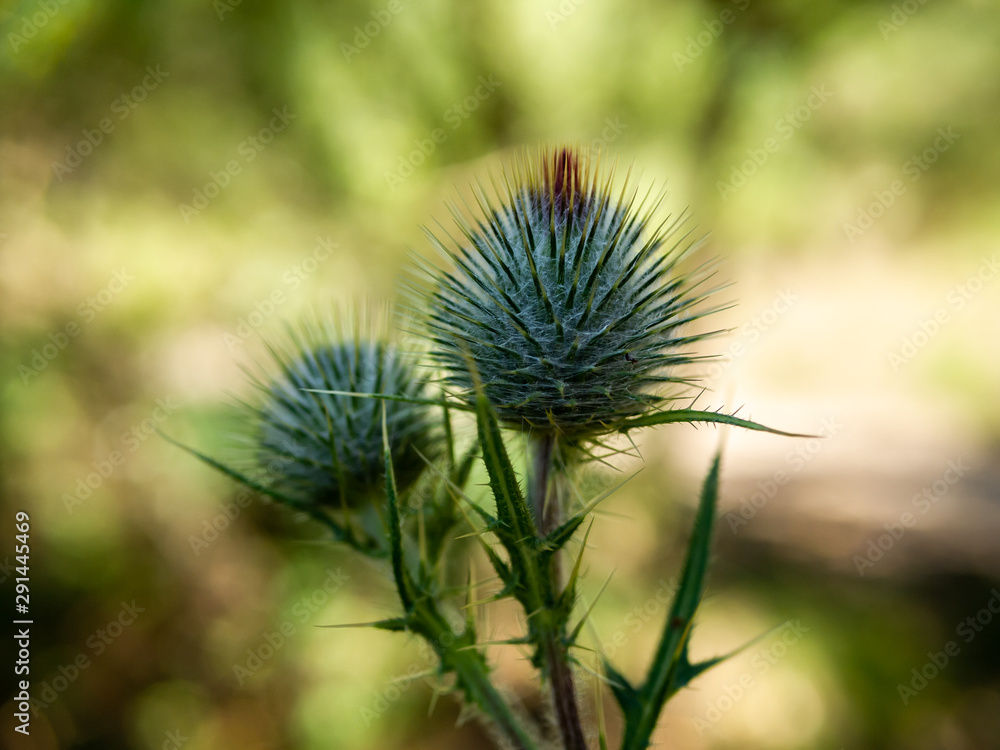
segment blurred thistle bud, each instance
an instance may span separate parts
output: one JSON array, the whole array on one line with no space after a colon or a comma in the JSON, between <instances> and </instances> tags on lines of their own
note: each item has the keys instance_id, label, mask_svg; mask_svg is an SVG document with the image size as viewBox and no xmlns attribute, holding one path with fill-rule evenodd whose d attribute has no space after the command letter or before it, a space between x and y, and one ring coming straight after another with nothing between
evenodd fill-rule
<instances>
[{"instance_id":1,"label":"blurred thistle bud","mask_svg":"<svg viewBox=\"0 0 1000 750\"><path fill-rule=\"evenodd\" d=\"M682 367L699 359L684 348L712 333L684 333L686 325L714 310L697 309L700 302L711 293L698 291L711 274L705 265L684 274L678 266L697 246L682 229L686 216L653 224L653 215L665 195L648 193L636 203L637 193L628 183L613 191L614 169L602 171L599 161L568 148L522 152L492 182L497 204L479 184L474 191L481 215L473 217L451 207L463 236L449 247L429 232L430 240L455 265L451 271L430 270L435 286L428 324L437 349L432 356L445 370L445 383L468 398L478 376L501 421L582 442L616 430L626 419L663 405L670 399L654 392L665 384L689 384Z\"/></svg>"},{"instance_id":2,"label":"blurred thistle bud","mask_svg":"<svg viewBox=\"0 0 1000 750\"><path fill-rule=\"evenodd\" d=\"M254 419L247 437L256 467L265 475L258 481L270 491L301 506L337 509L355 507L384 494L384 451L382 425L384 407L398 490L402 492L414 482L426 466L423 456L432 459L437 455L439 442L430 406L422 403L349 395L343 393L380 394L417 400L426 399L425 382L416 371L414 354L378 335L369 335L364 326L337 326L329 319L288 330L288 340L284 346L267 345L278 371L270 379L250 374L262 395L256 404L242 404Z\"/></svg>"}]
</instances>

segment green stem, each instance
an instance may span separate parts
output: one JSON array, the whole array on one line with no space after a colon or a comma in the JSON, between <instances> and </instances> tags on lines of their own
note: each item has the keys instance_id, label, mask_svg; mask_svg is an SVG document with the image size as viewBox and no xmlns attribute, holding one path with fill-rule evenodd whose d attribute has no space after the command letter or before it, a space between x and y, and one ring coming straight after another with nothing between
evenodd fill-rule
<instances>
[{"instance_id":1,"label":"green stem","mask_svg":"<svg viewBox=\"0 0 1000 750\"><path fill-rule=\"evenodd\" d=\"M523 726L488 677L486 666L478 652L459 652L460 659L454 661L456 672L460 678L468 700L478 706L493 720L514 749L518 750L534 750L538 747L535 741Z\"/></svg>"},{"instance_id":2,"label":"green stem","mask_svg":"<svg viewBox=\"0 0 1000 750\"><path fill-rule=\"evenodd\" d=\"M490 680L488 664L479 649L463 647L474 644L474 636L470 638L468 632L458 635L439 612L434 601L425 599L417 603L412 614L415 628L436 651L444 666L454 671L459 685L465 694L466 702L475 705L493 720L513 750L538 750L537 742L521 723L511 708Z\"/></svg>"},{"instance_id":3,"label":"green stem","mask_svg":"<svg viewBox=\"0 0 1000 750\"><path fill-rule=\"evenodd\" d=\"M539 619L540 653L544 661L544 668L549 680L557 722L565 750L588 750L581 722L572 669L567 648L566 619L556 613L557 598L563 587L560 553L556 552L550 559L548 572L550 601L546 602L549 612L535 614ZM556 465L558 447L554 435L543 435L531 444L532 471L528 489L530 503L540 539L561 524L563 512L559 478Z\"/></svg>"}]
</instances>

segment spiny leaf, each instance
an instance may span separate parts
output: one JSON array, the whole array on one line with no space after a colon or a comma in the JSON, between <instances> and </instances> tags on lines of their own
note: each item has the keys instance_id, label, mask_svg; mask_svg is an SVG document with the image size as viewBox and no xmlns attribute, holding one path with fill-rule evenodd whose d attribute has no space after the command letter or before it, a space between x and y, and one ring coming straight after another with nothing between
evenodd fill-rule
<instances>
[{"instance_id":1,"label":"spiny leaf","mask_svg":"<svg viewBox=\"0 0 1000 750\"><path fill-rule=\"evenodd\" d=\"M575 643L583 627L588 620L591 614L610 582L613 575L612 573L594 599L583 614L577 625L574 629L569 638L569 643Z\"/></svg>"},{"instance_id":2,"label":"spiny leaf","mask_svg":"<svg viewBox=\"0 0 1000 750\"><path fill-rule=\"evenodd\" d=\"M386 419L386 412L383 407L382 418L382 424L385 459L386 495L389 517L390 547L393 573L399 594L401 603L405 611L410 612L413 608L413 601L412 582L405 567L402 545L402 536L391 450Z\"/></svg>"},{"instance_id":3,"label":"spiny leaf","mask_svg":"<svg viewBox=\"0 0 1000 750\"><path fill-rule=\"evenodd\" d=\"M542 542L542 549L553 552L561 548L566 544L589 514L602 502L616 492L639 473L638 471L618 484L600 495L562 524L547 535Z\"/></svg>"},{"instance_id":4,"label":"spiny leaf","mask_svg":"<svg viewBox=\"0 0 1000 750\"><path fill-rule=\"evenodd\" d=\"M444 430L447 464L450 470L454 469L455 465L454 442L450 412L448 407L445 403L442 407L442 425Z\"/></svg>"},{"instance_id":5,"label":"spiny leaf","mask_svg":"<svg viewBox=\"0 0 1000 750\"><path fill-rule=\"evenodd\" d=\"M482 641L455 649L457 651L475 650L481 647L490 646L528 645L531 643L527 638L511 638L498 640Z\"/></svg>"},{"instance_id":6,"label":"spiny leaf","mask_svg":"<svg viewBox=\"0 0 1000 750\"><path fill-rule=\"evenodd\" d=\"M507 594L511 593L515 584L515 579L509 567L497 554L487 542L484 537L484 532L473 525L472 520L469 516L464 507L459 506L459 510L463 515L466 521L473 530L470 534L464 536L474 536L487 556L492 566L504 584L504 590Z\"/></svg>"},{"instance_id":7,"label":"spiny leaf","mask_svg":"<svg viewBox=\"0 0 1000 750\"><path fill-rule=\"evenodd\" d=\"M462 487L466 484L479 451L478 444L473 444L466 453L461 462L453 466L453 470L450 479L451 486Z\"/></svg>"},{"instance_id":8,"label":"spiny leaf","mask_svg":"<svg viewBox=\"0 0 1000 750\"><path fill-rule=\"evenodd\" d=\"M506 450L499 425L485 395L480 391L475 399L479 440L482 449L484 462L489 476L492 493L496 501L498 520L518 538L523 539L534 538L536 534L533 518L522 493L515 473Z\"/></svg>"},{"instance_id":9,"label":"spiny leaf","mask_svg":"<svg viewBox=\"0 0 1000 750\"><path fill-rule=\"evenodd\" d=\"M675 682L678 688L686 686L698 676L715 666L733 657L766 638L784 625L783 624L770 629L738 647L722 655L693 664L685 658L678 669Z\"/></svg>"},{"instance_id":10,"label":"spiny leaf","mask_svg":"<svg viewBox=\"0 0 1000 750\"><path fill-rule=\"evenodd\" d=\"M593 527L593 518L583 540L579 554L570 575L561 597L563 601L561 603L564 608L571 609L575 595L575 588L581 567L583 558L587 548L587 543ZM575 636L579 631L578 627L570 641L575 641Z\"/></svg>"},{"instance_id":11,"label":"spiny leaf","mask_svg":"<svg viewBox=\"0 0 1000 750\"><path fill-rule=\"evenodd\" d=\"M621 708L626 718L636 715L641 709L639 693L628 681L609 661L605 659L603 665L611 691Z\"/></svg>"},{"instance_id":12,"label":"spiny leaf","mask_svg":"<svg viewBox=\"0 0 1000 750\"><path fill-rule=\"evenodd\" d=\"M473 409L468 406L464 406L460 403L450 403L443 399L420 398L381 393L371 393L336 390L313 389L303 388L302 391L329 395L373 399L385 401L394 401L418 405L435 406L453 408L468 411Z\"/></svg>"},{"instance_id":13,"label":"spiny leaf","mask_svg":"<svg viewBox=\"0 0 1000 750\"><path fill-rule=\"evenodd\" d=\"M402 617L396 617L373 622L324 625L319 625L315 627L333 629L370 627L378 629L395 632L403 632L409 630L409 624L407 619Z\"/></svg>"},{"instance_id":14,"label":"spiny leaf","mask_svg":"<svg viewBox=\"0 0 1000 750\"><path fill-rule=\"evenodd\" d=\"M818 436L812 435L788 432L774 429L755 422L719 412L706 411L687 409L673 409L650 413L627 419L619 428L619 432L625 432L637 428L679 422L695 423L700 422L725 424L744 428L750 430L761 431L783 436L808 438Z\"/></svg>"},{"instance_id":15,"label":"spiny leaf","mask_svg":"<svg viewBox=\"0 0 1000 750\"><path fill-rule=\"evenodd\" d=\"M471 639L474 645L476 640L475 613L476 605L474 598L474 590L471 562L467 570L466 593L466 604L464 608L466 612L465 625L465 635Z\"/></svg>"},{"instance_id":16,"label":"spiny leaf","mask_svg":"<svg viewBox=\"0 0 1000 750\"><path fill-rule=\"evenodd\" d=\"M211 467L250 489L260 494L271 498L297 509L303 509L300 503L253 480L241 473L210 457L194 449L179 442L161 431L160 436L168 442L192 455Z\"/></svg>"},{"instance_id":17,"label":"spiny leaf","mask_svg":"<svg viewBox=\"0 0 1000 750\"><path fill-rule=\"evenodd\" d=\"M423 679L431 677L435 677L439 675L439 669L431 669L411 675L408 673L391 677L389 681L408 684L417 679Z\"/></svg>"},{"instance_id":18,"label":"spiny leaf","mask_svg":"<svg viewBox=\"0 0 1000 750\"><path fill-rule=\"evenodd\" d=\"M450 477L446 476L444 472L432 462L425 458L424 459L429 469L444 481L446 487L453 497L460 499L473 508L483 521L488 525L493 525L497 523L497 519L468 496L461 488L471 469L471 464L475 457L475 451L471 450L462 464L463 469L467 460L470 467L459 476L464 480L460 484Z\"/></svg>"},{"instance_id":19,"label":"spiny leaf","mask_svg":"<svg viewBox=\"0 0 1000 750\"><path fill-rule=\"evenodd\" d=\"M709 558L718 491L718 481L721 456L717 453L703 486L693 531L679 585L657 650L645 681L639 692L637 702L626 704L619 700L625 713L626 727L621 750L643 750L647 748L661 711L668 698L680 687L678 676L690 672L693 668L688 659L688 644L694 615L702 598Z\"/></svg>"},{"instance_id":20,"label":"spiny leaf","mask_svg":"<svg viewBox=\"0 0 1000 750\"><path fill-rule=\"evenodd\" d=\"M538 621L533 619L534 613L547 612L553 604L552 582L547 573L544 555L539 552L539 541L533 517L522 493L505 447L497 419L480 386L476 396L477 425L483 460L490 478L490 484L497 506L498 524L491 529L497 536L507 552L509 563L505 568L497 568L498 557L493 553L490 558L498 573L507 583L506 591L514 595L527 613L530 635L538 636Z\"/></svg>"},{"instance_id":21,"label":"spiny leaf","mask_svg":"<svg viewBox=\"0 0 1000 750\"><path fill-rule=\"evenodd\" d=\"M258 482L216 460L194 449L179 442L162 432L158 431L163 439L197 458L209 466L257 493L273 499L295 510L305 513L330 530L337 541L346 543L363 553L373 556L380 556L385 553L378 549L373 541L366 542L356 539L349 528L341 525L318 509L289 497Z\"/></svg>"}]
</instances>

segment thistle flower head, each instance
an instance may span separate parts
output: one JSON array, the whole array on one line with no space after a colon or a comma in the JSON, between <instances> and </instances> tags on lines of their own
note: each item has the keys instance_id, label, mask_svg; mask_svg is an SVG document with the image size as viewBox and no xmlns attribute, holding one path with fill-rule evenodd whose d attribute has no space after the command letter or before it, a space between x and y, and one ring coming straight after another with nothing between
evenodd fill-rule
<instances>
[{"instance_id":1,"label":"thistle flower head","mask_svg":"<svg viewBox=\"0 0 1000 750\"><path fill-rule=\"evenodd\" d=\"M656 391L665 383L690 383L678 368L697 359L684 348L707 334L684 334L685 325L710 311L695 309L706 295L696 290L709 275L704 268L682 274L677 266L695 246L681 230L685 217L653 224L653 214L664 196L648 192L642 200L629 184L614 190L614 170L602 170L598 161L566 148L521 154L492 182L495 198L491 199L481 185L475 189L478 216L452 208L462 234L448 246L432 234L430 239L453 263L452 271L431 271L435 284L429 324L448 386L468 396L478 377L500 418L508 424L559 433L570 439L586 440L615 430L625 420L665 401Z\"/></svg>"},{"instance_id":2,"label":"thistle flower head","mask_svg":"<svg viewBox=\"0 0 1000 750\"><path fill-rule=\"evenodd\" d=\"M328 321L303 325L299 331L289 330L287 345L268 347L277 371L271 379L252 377L261 393L258 404L244 404L253 417L249 437L255 465L264 472L265 486L301 505L334 509L357 506L384 491L383 403L399 491L412 484L425 466L423 456L434 457L438 442L428 406L418 403L315 392L320 391L390 395L413 399L423 399L425 384L415 370L413 355L381 337L368 337L356 328L351 332Z\"/></svg>"}]
</instances>

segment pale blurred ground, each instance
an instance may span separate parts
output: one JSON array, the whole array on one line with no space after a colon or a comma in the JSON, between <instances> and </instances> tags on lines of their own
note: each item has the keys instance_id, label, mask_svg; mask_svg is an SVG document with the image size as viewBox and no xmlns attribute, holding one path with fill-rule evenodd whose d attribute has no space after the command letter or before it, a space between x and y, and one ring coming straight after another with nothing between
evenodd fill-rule
<instances>
[{"instance_id":1,"label":"pale blurred ground","mask_svg":"<svg viewBox=\"0 0 1000 750\"><path fill-rule=\"evenodd\" d=\"M428 249L418 225L447 219L446 202L518 144L597 140L648 181L669 183L668 211L690 207L737 305L711 322L734 331L705 345L706 353L740 352L719 364L699 401L790 430L833 433L820 442L679 426L641 436L645 470L605 504L588 551L587 596L614 577L592 616L597 640L626 637L615 661L636 677L652 648L664 613L655 596L678 570L697 487L721 438L727 442L713 584L694 639L698 654L716 654L791 620L808 630L770 665L781 630L708 675L668 706L659 740L676 748L1000 748L1000 618L987 626L906 706L897 689L989 601L1000 577L1000 275L958 306L948 298L998 252L998 8L988 1L917 5L888 28L896 4L580 2L404 3L356 55L342 47L386 5L121 2L60 4L22 45L16 37L44 4L24 1L0 9L0 464L5 557L10 557L13 511L27 508L32 518L33 677L49 685L81 653L93 662L56 699L17 748L359 749L481 747L474 721L455 731L456 704L442 697L427 720L431 689L415 682L373 720L394 675L429 666L416 644L384 633L323 630L313 625L371 620L395 611L386 571L314 543L316 530L254 500L196 555L190 542L235 499L233 486L141 428L159 414L166 433L225 456L227 394L248 392L240 369L266 336L309 309L389 299L407 272L407 248ZM51 167L157 65L170 73L60 182ZM947 469L949 460L969 469L861 576L856 562ZM833 92L734 194L717 188L805 102L817 85ZM494 649L498 674L535 711L538 685L518 651ZM241 171L187 223L178 207L235 158ZM126 458L92 495L67 509L65 496L115 449ZM852 243L844 227L898 179L907 189ZM37 351L73 321L82 329L36 377L20 377ZM250 161L239 148L284 106L296 118ZM942 307L949 320L895 371L889 357ZM950 126L959 136L915 182L904 165ZM90 639L134 599L145 611L99 654ZM285 622L295 631L243 684L236 670ZM734 534L730 518L777 471L788 478ZM447 136L401 183L385 177L438 128ZM98 297L122 269L135 278L104 304ZM726 9L735 15L706 45L696 42ZM489 616L497 633L517 625L502 608ZM267 314L244 343L239 326L263 309ZM11 742L9 702L0 719L3 742ZM482 78L500 83L473 101ZM604 472L585 491L617 479Z\"/></svg>"}]
</instances>

